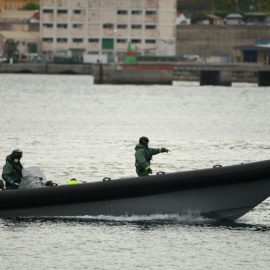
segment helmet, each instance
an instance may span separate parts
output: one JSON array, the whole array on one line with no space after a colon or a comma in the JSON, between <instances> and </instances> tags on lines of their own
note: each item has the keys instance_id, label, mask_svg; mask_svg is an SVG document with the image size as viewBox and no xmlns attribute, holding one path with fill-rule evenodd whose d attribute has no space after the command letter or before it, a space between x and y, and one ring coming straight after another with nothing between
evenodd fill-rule
<instances>
[{"instance_id":1,"label":"helmet","mask_svg":"<svg viewBox=\"0 0 270 270\"><path fill-rule=\"evenodd\" d=\"M149 141L149 139L148 138L143 136L144 137L142 137L138 140L140 141L138 142L143 144L144 142L148 143Z\"/></svg>"},{"instance_id":2,"label":"helmet","mask_svg":"<svg viewBox=\"0 0 270 270\"><path fill-rule=\"evenodd\" d=\"M77 179L73 178L67 182L68 186L70 184L79 184L80 183Z\"/></svg>"},{"instance_id":3,"label":"helmet","mask_svg":"<svg viewBox=\"0 0 270 270\"><path fill-rule=\"evenodd\" d=\"M13 151L11 155L13 159L15 157L21 158L23 154L23 152L19 149L17 149Z\"/></svg>"}]
</instances>

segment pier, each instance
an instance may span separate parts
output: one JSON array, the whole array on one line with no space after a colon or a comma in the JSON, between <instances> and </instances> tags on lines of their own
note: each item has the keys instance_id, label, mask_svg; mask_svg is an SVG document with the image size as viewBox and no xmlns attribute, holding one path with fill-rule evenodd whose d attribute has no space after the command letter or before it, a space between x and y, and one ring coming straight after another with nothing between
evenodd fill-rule
<instances>
[{"instance_id":1,"label":"pier","mask_svg":"<svg viewBox=\"0 0 270 270\"><path fill-rule=\"evenodd\" d=\"M44 74L74 74L87 75L91 75L93 74L92 65L88 64L81 64L77 65L63 64L41 63L18 63L12 64L4 63L0 63L0 73L23 73Z\"/></svg>"},{"instance_id":2,"label":"pier","mask_svg":"<svg viewBox=\"0 0 270 270\"><path fill-rule=\"evenodd\" d=\"M75 65L65 64L39 63L18 63L14 64L0 63L0 73L22 73L45 74L71 74L90 75L94 76L94 84L165 84L170 85L174 81L198 81L202 85L217 85L230 86L234 82L239 82L256 83L260 86L270 86L270 66L261 64L235 63L220 63L216 64L208 63L187 63L182 62L178 63L167 63L125 64L79 64Z\"/></svg>"}]
</instances>

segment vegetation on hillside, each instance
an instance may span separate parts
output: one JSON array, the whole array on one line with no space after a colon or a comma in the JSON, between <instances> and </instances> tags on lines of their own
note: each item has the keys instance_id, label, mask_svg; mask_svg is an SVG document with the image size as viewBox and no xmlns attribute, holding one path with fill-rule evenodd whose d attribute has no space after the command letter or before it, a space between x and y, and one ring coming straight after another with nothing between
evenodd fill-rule
<instances>
[{"instance_id":1,"label":"vegetation on hillside","mask_svg":"<svg viewBox=\"0 0 270 270\"><path fill-rule=\"evenodd\" d=\"M22 8L22 10L39 10L40 7L39 4L38 4L34 1L30 1L26 3Z\"/></svg>"},{"instance_id":2,"label":"vegetation on hillside","mask_svg":"<svg viewBox=\"0 0 270 270\"><path fill-rule=\"evenodd\" d=\"M185 12L208 13L213 13L222 15L223 14L225 15L231 13L245 13L249 12L264 13L270 13L270 0L178 0L177 7L179 12Z\"/></svg>"}]
</instances>

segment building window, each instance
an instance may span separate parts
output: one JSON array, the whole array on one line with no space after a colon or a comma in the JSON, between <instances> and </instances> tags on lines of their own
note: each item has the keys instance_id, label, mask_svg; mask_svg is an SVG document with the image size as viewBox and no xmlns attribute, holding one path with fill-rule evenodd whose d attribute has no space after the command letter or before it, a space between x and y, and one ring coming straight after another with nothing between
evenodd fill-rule
<instances>
[{"instance_id":1,"label":"building window","mask_svg":"<svg viewBox=\"0 0 270 270\"><path fill-rule=\"evenodd\" d=\"M67 42L67 38L57 38L57 42L60 43L66 43Z\"/></svg>"},{"instance_id":2,"label":"building window","mask_svg":"<svg viewBox=\"0 0 270 270\"><path fill-rule=\"evenodd\" d=\"M118 10L117 13L119 15L127 15L128 13L128 11L126 10Z\"/></svg>"},{"instance_id":3,"label":"building window","mask_svg":"<svg viewBox=\"0 0 270 270\"><path fill-rule=\"evenodd\" d=\"M67 14L69 12L66 10L57 10L57 14Z\"/></svg>"},{"instance_id":4,"label":"building window","mask_svg":"<svg viewBox=\"0 0 270 270\"><path fill-rule=\"evenodd\" d=\"M74 42L72 43L82 43L83 41L83 39L79 38L75 38L71 40Z\"/></svg>"},{"instance_id":5,"label":"building window","mask_svg":"<svg viewBox=\"0 0 270 270\"><path fill-rule=\"evenodd\" d=\"M155 44L156 42L156 40L148 39L144 41L146 42L144 43L151 44Z\"/></svg>"},{"instance_id":6,"label":"building window","mask_svg":"<svg viewBox=\"0 0 270 270\"><path fill-rule=\"evenodd\" d=\"M113 50L114 48L114 40L112 39L102 39L102 49L105 50Z\"/></svg>"},{"instance_id":7,"label":"building window","mask_svg":"<svg viewBox=\"0 0 270 270\"><path fill-rule=\"evenodd\" d=\"M45 42L52 43L53 42L53 38L43 38L42 41Z\"/></svg>"},{"instance_id":8,"label":"building window","mask_svg":"<svg viewBox=\"0 0 270 270\"><path fill-rule=\"evenodd\" d=\"M127 43L127 39L117 39L117 43Z\"/></svg>"},{"instance_id":9,"label":"building window","mask_svg":"<svg viewBox=\"0 0 270 270\"><path fill-rule=\"evenodd\" d=\"M53 9L45 9L44 8L43 13L48 14L52 14L53 13Z\"/></svg>"},{"instance_id":10,"label":"building window","mask_svg":"<svg viewBox=\"0 0 270 270\"><path fill-rule=\"evenodd\" d=\"M156 29L156 25L147 25L146 24L145 29Z\"/></svg>"},{"instance_id":11,"label":"building window","mask_svg":"<svg viewBox=\"0 0 270 270\"><path fill-rule=\"evenodd\" d=\"M156 11L146 11L146 15L156 15L157 14Z\"/></svg>"},{"instance_id":12,"label":"building window","mask_svg":"<svg viewBox=\"0 0 270 270\"><path fill-rule=\"evenodd\" d=\"M135 44L141 43L141 40L139 39L133 39L132 38L131 43L137 43Z\"/></svg>"},{"instance_id":13,"label":"building window","mask_svg":"<svg viewBox=\"0 0 270 270\"><path fill-rule=\"evenodd\" d=\"M113 29L114 27L114 25L109 23L105 24L103 24L103 28L106 29Z\"/></svg>"},{"instance_id":14,"label":"building window","mask_svg":"<svg viewBox=\"0 0 270 270\"><path fill-rule=\"evenodd\" d=\"M83 27L83 25L81 24L73 24L73 28L80 29L84 28Z\"/></svg>"},{"instance_id":15,"label":"building window","mask_svg":"<svg viewBox=\"0 0 270 270\"><path fill-rule=\"evenodd\" d=\"M120 24L116 26L118 27L116 28L121 29L125 29L129 26L122 24Z\"/></svg>"},{"instance_id":16,"label":"building window","mask_svg":"<svg viewBox=\"0 0 270 270\"><path fill-rule=\"evenodd\" d=\"M99 54L99 51L88 51L87 54L90 55L94 55Z\"/></svg>"},{"instance_id":17,"label":"building window","mask_svg":"<svg viewBox=\"0 0 270 270\"><path fill-rule=\"evenodd\" d=\"M73 14L81 14L81 10L73 10Z\"/></svg>"},{"instance_id":18,"label":"building window","mask_svg":"<svg viewBox=\"0 0 270 270\"><path fill-rule=\"evenodd\" d=\"M43 24L43 27L46 28L53 28L53 24Z\"/></svg>"},{"instance_id":19,"label":"building window","mask_svg":"<svg viewBox=\"0 0 270 270\"><path fill-rule=\"evenodd\" d=\"M142 27L142 25L132 25L132 27L130 28L135 29L141 29Z\"/></svg>"},{"instance_id":20,"label":"building window","mask_svg":"<svg viewBox=\"0 0 270 270\"><path fill-rule=\"evenodd\" d=\"M62 28L66 29L68 25L66 24L57 24L57 28Z\"/></svg>"},{"instance_id":21,"label":"building window","mask_svg":"<svg viewBox=\"0 0 270 270\"><path fill-rule=\"evenodd\" d=\"M89 41L88 39L89 43L99 43L99 39L89 39Z\"/></svg>"},{"instance_id":22,"label":"building window","mask_svg":"<svg viewBox=\"0 0 270 270\"><path fill-rule=\"evenodd\" d=\"M142 11L140 10L133 10L132 13L132 15L141 15L142 13Z\"/></svg>"}]
</instances>

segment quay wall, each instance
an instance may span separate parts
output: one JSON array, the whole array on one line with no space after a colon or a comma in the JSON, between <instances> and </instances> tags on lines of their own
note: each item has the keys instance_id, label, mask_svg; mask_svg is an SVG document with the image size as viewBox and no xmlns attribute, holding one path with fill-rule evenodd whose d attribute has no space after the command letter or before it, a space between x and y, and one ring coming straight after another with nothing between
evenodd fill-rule
<instances>
[{"instance_id":1,"label":"quay wall","mask_svg":"<svg viewBox=\"0 0 270 270\"><path fill-rule=\"evenodd\" d=\"M218 71L227 72L231 74L231 78L232 82L237 82L258 83L258 73L262 71L270 71L270 66L259 65L255 64L180 64L174 66L174 70L173 79L175 81L200 81L201 73L203 71Z\"/></svg>"},{"instance_id":2,"label":"quay wall","mask_svg":"<svg viewBox=\"0 0 270 270\"><path fill-rule=\"evenodd\" d=\"M211 64L203 63L199 64L193 63L181 63L175 64L176 63L172 64L172 68L173 66L172 75L172 80L177 81L200 81L201 73L203 71L216 71L229 72L232 77L232 82L239 82L258 83L258 72L263 71L270 71L270 66L254 64ZM48 64L34 64L20 63L12 64L0 63L0 73L24 73L47 74L70 74L91 75L95 75L94 73L93 66L88 64L78 65L70 65ZM134 73L134 83L140 83L140 78L138 71L136 76ZM110 76L118 76L119 70L113 75ZM162 75L163 70L158 76ZM165 77L169 78L168 73ZM123 71L119 72L122 74L123 76Z\"/></svg>"},{"instance_id":3,"label":"quay wall","mask_svg":"<svg viewBox=\"0 0 270 270\"><path fill-rule=\"evenodd\" d=\"M183 55L187 54L192 55L198 55L202 58L207 58L213 56L228 56L231 61L234 54L234 47L244 45L251 45L255 43L255 40L264 37L268 37L270 32L270 26L268 25L196 25L177 25L177 32L176 55Z\"/></svg>"},{"instance_id":4,"label":"quay wall","mask_svg":"<svg viewBox=\"0 0 270 270\"><path fill-rule=\"evenodd\" d=\"M0 63L0 73L26 73L47 74L72 74L91 75L93 74L92 65L87 64L81 65L58 64L38 63L18 63L14 64Z\"/></svg>"}]
</instances>

